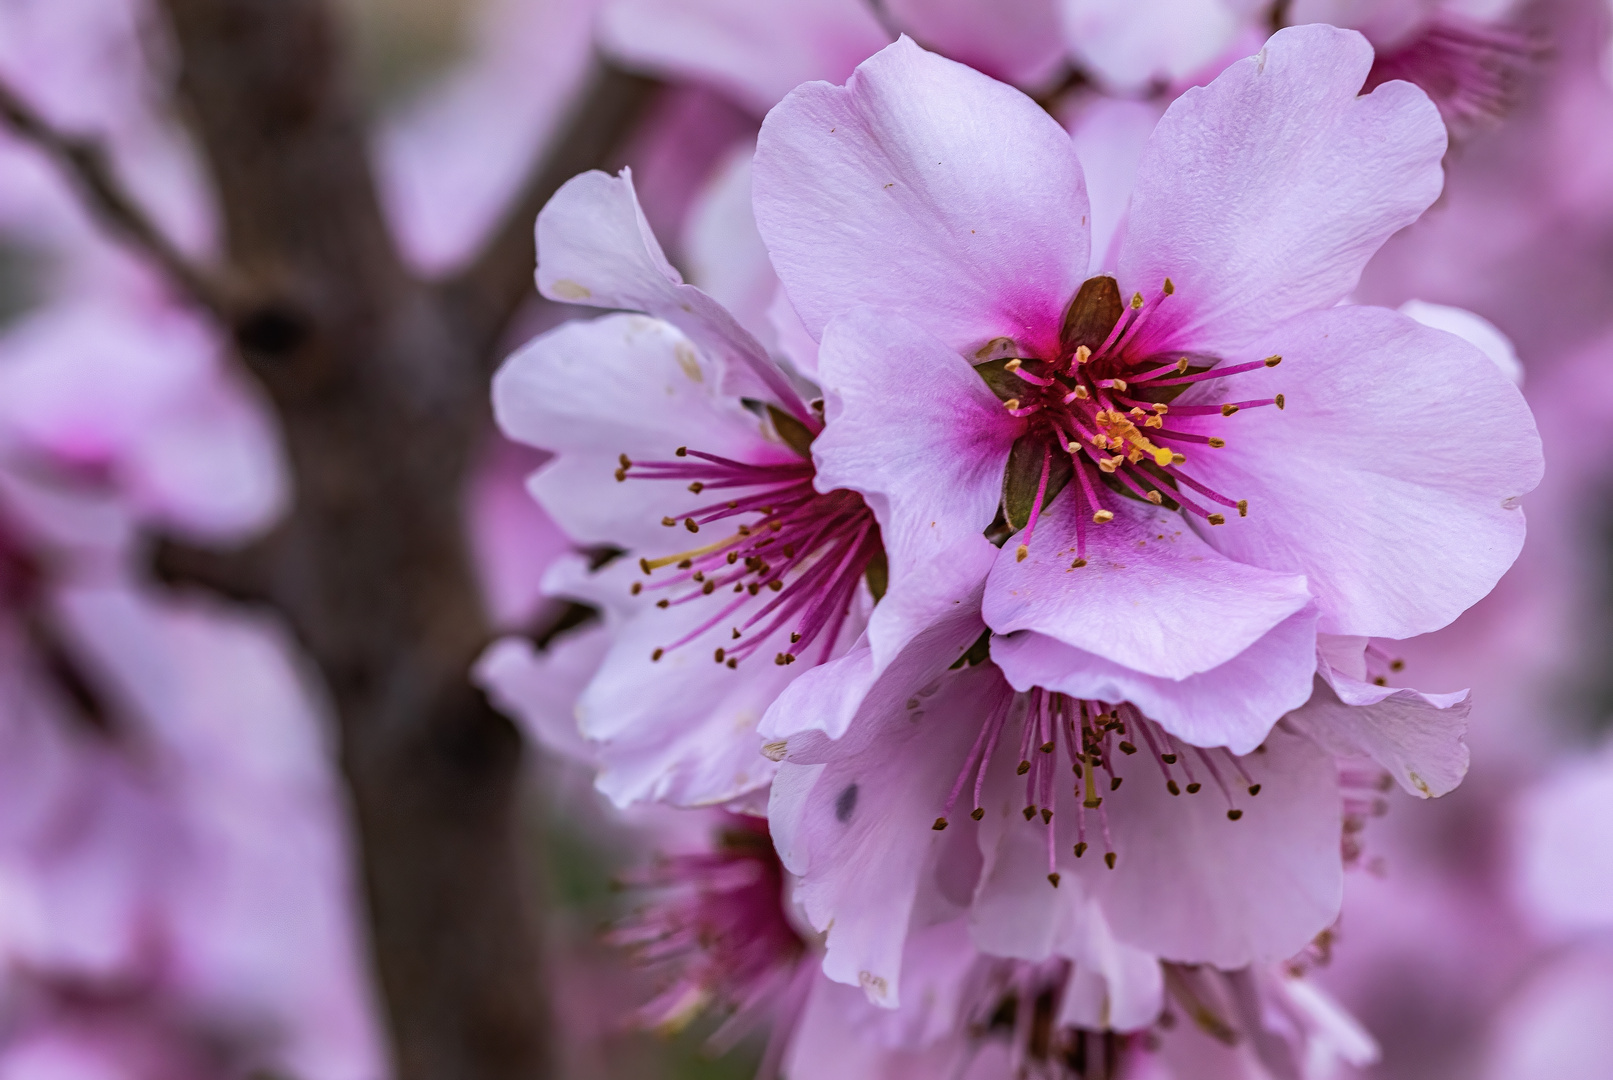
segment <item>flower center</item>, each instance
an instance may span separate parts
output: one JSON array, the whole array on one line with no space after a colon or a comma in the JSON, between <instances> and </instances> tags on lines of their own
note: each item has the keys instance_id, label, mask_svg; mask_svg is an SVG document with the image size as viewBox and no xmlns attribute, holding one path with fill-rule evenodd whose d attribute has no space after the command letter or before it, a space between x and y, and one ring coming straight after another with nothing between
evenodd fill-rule
<instances>
[{"instance_id":1,"label":"flower center","mask_svg":"<svg viewBox=\"0 0 1613 1080\"><path fill-rule=\"evenodd\" d=\"M1167 425L1177 418L1190 418L1187 427L1202 427L1199 418L1228 418L1245 409L1285 405L1284 397L1179 405L1176 399L1194 384L1278 365L1281 357L1222 367L1214 357L1161 353L1158 311L1175 291L1169 279L1151 301L1139 294L1123 304L1115 279L1103 275L1084 282L1066 316L1060 356L1052 360L1011 356L989 359L975 368L1014 416L1025 419L1025 430L1011 451L1004 479L1003 515L1009 531L1023 531L1017 557L1024 559L1042 509L1073 481L1072 496L1082 504L1077 517L1077 568L1086 564L1086 523L1105 524L1115 516L1106 504L1115 497L1135 499L1198 516L1213 526L1224 524L1227 510L1247 517L1248 501L1231 498L1192 477L1188 451L1217 450L1228 445L1224 437ZM1013 344L1001 338L982 352L1013 352Z\"/></svg>"},{"instance_id":2,"label":"flower center","mask_svg":"<svg viewBox=\"0 0 1613 1080\"><path fill-rule=\"evenodd\" d=\"M1078 699L1036 688L1018 696L1025 709L1018 745L1018 774L1026 778L1024 818L1031 823L1039 817L1045 828L1049 883L1058 886L1054 816L1061 748L1075 778L1076 811L1074 856L1081 859L1090 848L1088 811L1092 812L1104 849L1103 860L1111 870L1117 865L1104 798L1120 788L1124 778L1116 772L1116 755L1133 756L1145 748L1155 761L1168 792L1174 796L1198 794L1205 787L1199 771L1218 788L1227 805L1226 817L1235 822L1244 817L1233 791L1240 789L1251 797L1258 795L1262 785L1254 782L1238 758L1223 748L1186 747L1129 703L1114 704ZM965 788L972 784L973 806L970 816L979 821L985 814L981 798L987 775L1017 698L1005 698L984 724L933 827L942 831Z\"/></svg>"},{"instance_id":3,"label":"flower center","mask_svg":"<svg viewBox=\"0 0 1613 1080\"><path fill-rule=\"evenodd\" d=\"M607 942L630 950L639 963L665 974L665 986L655 999L636 1011L635 1018L644 1028L679 1031L711 1004L736 1012L736 1039L770 1018L768 1014L799 1009L803 978L809 980L812 964L801 964L808 946L786 917L784 874L764 823L735 816L719 831L711 851L668 856L622 880L622 884L650 891L651 899L634 914L609 928Z\"/></svg>"},{"instance_id":4,"label":"flower center","mask_svg":"<svg viewBox=\"0 0 1613 1080\"><path fill-rule=\"evenodd\" d=\"M699 534L703 527L720 524L733 530L715 541L667 556L639 559L646 576L669 566L675 572L647 586L668 593L656 603L664 609L720 594L727 600L694 629L652 652L652 661L728 622L733 644L715 648L714 661L734 669L779 632L789 630L789 648L775 653L775 664L790 665L817 643L821 650L813 663L824 663L832 654L864 578L876 601L884 590L886 566L878 523L860 495L843 489L821 494L814 486L815 468L807 454L811 436L801 427L802 461L756 465L680 447L674 461L635 463L623 455L615 477L682 481L694 495L719 490L734 496L701 504L675 517L663 517L663 525ZM632 590L637 595L646 585L635 581Z\"/></svg>"}]
</instances>

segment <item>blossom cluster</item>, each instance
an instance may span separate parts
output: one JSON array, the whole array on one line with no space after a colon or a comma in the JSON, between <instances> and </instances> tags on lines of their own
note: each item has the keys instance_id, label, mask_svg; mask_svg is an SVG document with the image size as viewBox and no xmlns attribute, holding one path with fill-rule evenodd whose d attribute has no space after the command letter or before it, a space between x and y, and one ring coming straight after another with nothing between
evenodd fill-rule
<instances>
[{"instance_id":1,"label":"blossom cluster","mask_svg":"<svg viewBox=\"0 0 1613 1080\"><path fill-rule=\"evenodd\" d=\"M1612 605L1606 545L1613 376L1613 4L1596 0L508 0L424 6L378 0L346 13L364 54L368 18L462 18L430 78L369 92L373 224L413 289L451 282L511 217L534 227L536 292L511 324L454 517L485 617L471 682L530 740L551 885L530 913L546 944L547 986L463 987L420 964L402 979L477 1001L542 1000L561 1076L671 1075L627 1030L696 1040L767 1080L1237 1080L1601 1078L1613 1005L1613 757L1605 746ZM83 181L103 174L184 263L228 267L233 219L175 90L186 76L164 3L147 0L0 0L0 1080L411 1080L429 1066L395 1053L405 1015L371 973L371 953L400 946L342 769L359 756L314 653L279 614L157 577L168 547L245 549L287 522L306 468L238 356L240 328L178 289ZM620 145L583 155L576 100L625 71L652 81ZM421 843L416 883L451 876L459 854ZM615 875L610 899L565 895L593 871ZM486 750L437 737L429 749L455 760ZM561 181L554 162L609 161ZM65 136L53 158L30 125Z\"/></svg>"},{"instance_id":2,"label":"blossom cluster","mask_svg":"<svg viewBox=\"0 0 1613 1080\"><path fill-rule=\"evenodd\" d=\"M904 4L812 3L747 14L740 5L627 0L605 7L606 45L651 71L714 84L766 117L696 208L682 242L696 285L670 263L630 171L577 175L537 217L537 286L550 300L612 312L561 324L515 351L494 380L494 413L507 436L554 454L527 488L584 553L555 563L544 588L600 614L541 653L519 638L496 644L478 670L483 684L547 746L585 765L612 803L766 820L777 863L727 839L655 872L685 900L650 899L627 936L706 954L676 969L655 1022L684 1022L715 998L741 1023L773 1025L765 1067L793 1076L1320 1076L1377 1059L1375 1040L1308 976L1334 949L1348 869L1371 859L1365 827L1395 787L1420 800L1448 794L1467 773L1470 696L1404 686L1403 642L1444 629L1490 592L1523 548L1523 500L1542 480L1542 448L1509 341L1468 311L1414 301L1392 310L1361 296L1367 263L1440 199L1450 153L1501 121L1539 47L1518 23L1453 6L1162 4Z\"/></svg>"}]
</instances>

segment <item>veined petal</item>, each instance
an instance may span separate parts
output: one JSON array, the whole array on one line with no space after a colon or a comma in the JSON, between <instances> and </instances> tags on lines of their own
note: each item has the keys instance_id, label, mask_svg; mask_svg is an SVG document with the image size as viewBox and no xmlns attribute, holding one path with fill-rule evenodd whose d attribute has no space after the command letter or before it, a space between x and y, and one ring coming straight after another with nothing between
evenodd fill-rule
<instances>
[{"instance_id":1,"label":"veined petal","mask_svg":"<svg viewBox=\"0 0 1613 1080\"><path fill-rule=\"evenodd\" d=\"M758 225L789 296L809 331L819 337L834 315L863 304L889 309L923 325L955 351L971 351L1002 335L1029 349L1055 350L1065 309L1086 273L1089 245L1088 202L1078 161L1067 133L1027 96L970 68L924 51L904 37L860 66L844 88L815 82L798 88L767 116L760 135L753 182Z\"/></svg>"},{"instance_id":2,"label":"veined petal","mask_svg":"<svg viewBox=\"0 0 1613 1080\"><path fill-rule=\"evenodd\" d=\"M538 470L528 485L556 522L577 542L654 550L669 543L662 516L678 514L690 504L684 485L665 481L613 479L622 454L642 460L669 460L679 446L691 444L718 455L756 463L798 460L789 449L766 438L757 418L718 387L718 367L671 324L644 316L616 314L589 321L570 321L530 342L506 361L493 380L494 413L502 430L512 439L555 452L557 456Z\"/></svg>"},{"instance_id":3,"label":"veined petal","mask_svg":"<svg viewBox=\"0 0 1613 1080\"><path fill-rule=\"evenodd\" d=\"M979 728L980 718L1009 692L994 669L984 664L947 677L943 688L918 709L883 714L877 722L855 726L840 741L806 738L791 747L774 786L769 814L784 865L802 878L795 895L813 926L828 932L824 972L833 980L863 987L874 1004L896 1007L903 949L919 888L947 845L966 831L937 832L930 827Z\"/></svg>"},{"instance_id":4,"label":"veined petal","mask_svg":"<svg viewBox=\"0 0 1613 1080\"><path fill-rule=\"evenodd\" d=\"M722 383L732 393L764 396L805 418L804 406L762 346L725 308L699 289L685 283L665 257L639 206L629 169L616 176L595 170L577 175L560 188L540 212L536 225L538 264L535 278L542 294L556 301L643 312L661 318L682 330L703 352L723 365Z\"/></svg>"},{"instance_id":5,"label":"veined petal","mask_svg":"<svg viewBox=\"0 0 1613 1080\"><path fill-rule=\"evenodd\" d=\"M1303 576L1270 572L1221 557L1186 526L1181 516L1119 500L1114 519L1102 525L1077 520L1083 509L1072 493L1055 501L1045 514L1022 560L1015 537L1005 543L988 580L983 607L984 619L998 635L1031 630L1147 676L1179 680L1226 664L1312 601ZM1086 531L1086 566L1076 567L1078 526Z\"/></svg>"},{"instance_id":6,"label":"veined petal","mask_svg":"<svg viewBox=\"0 0 1613 1080\"><path fill-rule=\"evenodd\" d=\"M1286 409L1254 408L1215 425L1228 447L1195 455L1189 466L1195 477L1227 495L1248 500L1248 517L1229 517L1224 527L1195 527L1216 550L1240 562L1305 575L1320 605L1322 632L1402 639L1441 628L1487 593L1518 555L1526 528L1519 500L1539 483L1542 465L1539 436L1523 397L1487 357L1466 342L1384 308L1342 307L1300 316L1257 340L1250 355L1282 353L1282 365L1237 376L1237 393L1255 398L1285 393Z\"/></svg>"},{"instance_id":7,"label":"veined petal","mask_svg":"<svg viewBox=\"0 0 1613 1080\"><path fill-rule=\"evenodd\" d=\"M1179 314L1169 345L1212 354L1234 353L1268 327L1302 312L1330 307L1353 289L1366 262L1391 234L1415 220L1439 196L1447 132L1437 110L1422 91L1408 83L1390 82L1365 97L1358 95L1373 60L1372 48L1358 33L1317 24L1278 31L1260 54L1233 65L1208 86L1187 91L1165 112L1143 155L1119 263L1121 284L1149 295L1170 277L1176 290L1171 307Z\"/></svg>"},{"instance_id":8,"label":"veined petal","mask_svg":"<svg viewBox=\"0 0 1613 1080\"><path fill-rule=\"evenodd\" d=\"M1019 425L962 357L898 314L861 307L833 321L824 333L818 371L826 392L828 424L813 446L819 491L843 488L861 493L878 519L888 560L891 591L905 590L912 575L928 573L939 556L955 557L968 547L990 548L982 534L996 516L1005 464Z\"/></svg>"}]
</instances>

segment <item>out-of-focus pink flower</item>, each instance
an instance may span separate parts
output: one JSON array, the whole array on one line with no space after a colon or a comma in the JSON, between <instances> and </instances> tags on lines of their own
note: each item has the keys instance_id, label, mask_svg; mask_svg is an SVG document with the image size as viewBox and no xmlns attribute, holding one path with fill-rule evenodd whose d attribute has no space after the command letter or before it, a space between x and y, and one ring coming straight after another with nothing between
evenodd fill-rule
<instances>
[{"instance_id":1,"label":"out-of-focus pink flower","mask_svg":"<svg viewBox=\"0 0 1613 1080\"><path fill-rule=\"evenodd\" d=\"M1429 93L1454 131L1466 134L1481 124L1499 119L1516 101L1520 73L1534 61L1538 50L1527 35L1508 22L1515 0L1295 0L1284 17L1291 24L1321 22L1362 31L1378 50L1367 89L1394 79L1411 81Z\"/></svg>"},{"instance_id":2,"label":"out-of-focus pink flower","mask_svg":"<svg viewBox=\"0 0 1613 1080\"><path fill-rule=\"evenodd\" d=\"M498 0L478 10L466 59L382 122L374 150L382 199L395 235L406 257L423 272L440 273L467 259L513 197L544 144L554 131L587 66L597 0L545 3L538 0Z\"/></svg>"}]
</instances>

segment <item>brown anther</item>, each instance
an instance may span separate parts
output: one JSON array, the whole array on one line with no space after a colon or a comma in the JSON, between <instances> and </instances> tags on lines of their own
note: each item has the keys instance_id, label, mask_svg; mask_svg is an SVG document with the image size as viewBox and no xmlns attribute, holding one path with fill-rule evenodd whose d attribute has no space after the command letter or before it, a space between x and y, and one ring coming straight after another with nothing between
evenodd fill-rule
<instances>
[{"instance_id":1,"label":"brown anther","mask_svg":"<svg viewBox=\"0 0 1613 1080\"><path fill-rule=\"evenodd\" d=\"M1091 796L1084 800L1083 807L1090 809L1095 809L1102 805L1102 796Z\"/></svg>"},{"instance_id":2,"label":"brown anther","mask_svg":"<svg viewBox=\"0 0 1613 1080\"><path fill-rule=\"evenodd\" d=\"M1116 776L1111 779L1110 786L1110 791L1118 790L1123 780L1123 777Z\"/></svg>"},{"instance_id":3,"label":"brown anther","mask_svg":"<svg viewBox=\"0 0 1613 1080\"><path fill-rule=\"evenodd\" d=\"M1258 782L1249 786L1248 790L1248 794L1252 796L1257 796L1261 790L1261 786Z\"/></svg>"},{"instance_id":4,"label":"brown anther","mask_svg":"<svg viewBox=\"0 0 1613 1080\"><path fill-rule=\"evenodd\" d=\"M1119 742L1119 748L1124 754L1131 755L1137 753L1137 747L1131 743L1126 741Z\"/></svg>"},{"instance_id":5,"label":"brown anther","mask_svg":"<svg viewBox=\"0 0 1613 1080\"><path fill-rule=\"evenodd\" d=\"M1146 493L1146 497L1151 504L1158 505L1162 505L1163 499L1161 493L1156 490L1151 490Z\"/></svg>"},{"instance_id":6,"label":"brown anther","mask_svg":"<svg viewBox=\"0 0 1613 1080\"><path fill-rule=\"evenodd\" d=\"M1173 295L1175 288L1171 279L1167 277L1164 282L1162 290L1165 296Z\"/></svg>"},{"instance_id":7,"label":"brown anther","mask_svg":"<svg viewBox=\"0 0 1613 1080\"><path fill-rule=\"evenodd\" d=\"M1231 416L1239 411L1239 406L1230 403L1221 405L1220 411L1222 416L1227 417Z\"/></svg>"},{"instance_id":8,"label":"brown anther","mask_svg":"<svg viewBox=\"0 0 1613 1080\"><path fill-rule=\"evenodd\" d=\"M1174 796L1180 795L1181 791L1178 785L1174 779L1172 779L1167 781L1167 790Z\"/></svg>"},{"instance_id":9,"label":"brown anther","mask_svg":"<svg viewBox=\"0 0 1613 1080\"><path fill-rule=\"evenodd\" d=\"M938 817L932 827L933 831L942 831L946 829L948 824L947 820L943 815L942 817Z\"/></svg>"},{"instance_id":10,"label":"brown anther","mask_svg":"<svg viewBox=\"0 0 1613 1080\"><path fill-rule=\"evenodd\" d=\"M1170 753L1161 755L1161 760L1168 765L1172 765L1176 763L1178 759L1177 755L1173 753Z\"/></svg>"},{"instance_id":11,"label":"brown anther","mask_svg":"<svg viewBox=\"0 0 1613 1080\"><path fill-rule=\"evenodd\" d=\"M1202 790L1202 784L1198 782L1191 782L1186 787L1187 794L1195 794Z\"/></svg>"},{"instance_id":12,"label":"brown anther","mask_svg":"<svg viewBox=\"0 0 1613 1080\"><path fill-rule=\"evenodd\" d=\"M777 592L782 590L784 586L782 581L776 579L768 583L768 586L772 591Z\"/></svg>"},{"instance_id":13,"label":"brown anther","mask_svg":"<svg viewBox=\"0 0 1613 1080\"><path fill-rule=\"evenodd\" d=\"M627 478L627 474L625 469L618 468L617 470L614 470L613 475L617 482L624 482Z\"/></svg>"},{"instance_id":14,"label":"brown anther","mask_svg":"<svg viewBox=\"0 0 1613 1080\"><path fill-rule=\"evenodd\" d=\"M1017 775L1023 775L1029 771L1031 767L1031 763L1027 760L1022 760L1017 767Z\"/></svg>"},{"instance_id":15,"label":"brown anther","mask_svg":"<svg viewBox=\"0 0 1613 1080\"><path fill-rule=\"evenodd\" d=\"M1176 365L1176 370L1178 374L1185 374L1190 365L1188 358L1184 356L1179 359Z\"/></svg>"},{"instance_id":16,"label":"brown anther","mask_svg":"<svg viewBox=\"0 0 1613 1080\"><path fill-rule=\"evenodd\" d=\"M728 509L736 509L738 505L738 501L729 501L726 505Z\"/></svg>"},{"instance_id":17,"label":"brown anther","mask_svg":"<svg viewBox=\"0 0 1613 1080\"><path fill-rule=\"evenodd\" d=\"M1093 522L1099 524L1104 524L1113 520L1114 516L1113 512L1106 509L1102 509L1093 514Z\"/></svg>"},{"instance_id":18,"label":"brown anther","mask_svg":"<svg viewBox=\"0 0 1613 1080\"><path fill-rule=\"evenodd\" d=\"M1285 409L1285 395L1280 393L1276 395L1274 400L1277 407L1280 411Z\"/></svg>"},{"instance_id":19,"label":"brown anther","mask_svg":"<svg viewBox=\"0 0 1613 1080\"><path fill-rule=\"evenodd\" d=\"M1026 821L1030 821L1034 819L1037 809L1035 805L1029 805L1023 811L1023 815Z\"/></svg>"},{"instance_id":20,"label":"brown anther","mask_svg":"<svg viewBox=\"0 0 1613 1080\"><path fill-rule=\"evenodd\" d=\"M976 821L982 820L984 815L984 809L977 807L971 813L971 818Z\"/></svg>"},{"instance_id":21,"label":"brown anther","mask_svg":"<svg viewBox=\"0 0 1613 1080\"><path fill-rule=\"evenodd\" d=\"M1211 437L1208 441L1208 445L1213 448L1224 448L1226 444L1225 440L1219 437Z\"/></svg>"},{"instance_id":22,"label":"brown anther","mask_svg":"<svg viewBox=\"0 0 1613 1080\"><path fill-rule=\"evenodd\" d=\"M1047 875L1047 879L1055 889L1057 888L1061 879L1059 874L1056 872L1052 872Z\"/></svg>"},{"instance_id":23,"label":"brown anther","mask_svg":"<svg viewBox=\"0 0 1613 1080\"><path fill-rule=\"evenodd\" d=\"M715 581L706 581L703 585L701 590L703 595L709 595L714 592L716 585Z\"/></svg>"},{"instance_id":24,"label":"brown anther","mask_svg":"<svg viewBox=\"0 0 1613 1080\"><path fill-rule=\"evenodd\" d=\"M685 558L677 563L677 567L680 569L690 569L692 566L692 559Z\"/></svg>"},{"instance_id":25,"label":"brown anther","mask_svg":"<svg viewBox=\"0 0 1613 1080\"><path fill-rule=\"evenodd\" d=\"M688 485L688 490L693 493L698 494L704 489L704 482L696 481Z\"/></svg>"},{"instance_id":26,"label":"brown anther","mask_svg":"<svg viewBox=\"0 0 1613 1080\"><path fill-rule=\"evenodd\" d=\"M659 648L654 649L651 655L652 662L660 660L664 654L664 649L657 647Z\"/></svg>"},{"instance_id":27,"label":"brown anther","mask_svg":"<svg viewBox=\"0 0 1613 1080\"><path fill-rule=\"evenodd\" d=\"M686 446L679 446L674 452L675 456L682 457L687 456L688 451Z\"/></svg>"},{"instance_id":28,"label":"brown anther","mask_svg":"<svg viewBox=\"0 0 1613 1080\"><path fill-rule=\"evenodd\" d=\"M734 551L729 551L726 556L726 561L730 566L737 562L739 557L738 553Z\"/></svg>"},{"instance_id":29,"label":"brown anther","mask_svg":"<svg viewBox=\"0 0 1613 1080\"><path fill-rule=\"evenodd\" d=\"M692 576L692 580L699 582L703 582L705 578L703 571L695 571Z\"/></svg>"},{"instance_id":30,"label":"brown anther","mask_svg":"<svg viewBox=\"0 0 1613 1080\"><path fill-rule=\"evenodd\" d=\"M670 600L664 598L656 601L656 608L665 609L670 606Z\"/></svg>"},{"instance_id":31,"label":"brown anther","mask_svg":"<svg viewBox=\"0 0 1613 1080\"><path fill-rule=\"evenodd\" d=\"M1248 517L1248 500L1238 500L1237 507L1240 517Z\"/></svg>"},{"instance_id":32,"label":"brown anther","mask_svg":"<svg viewBox=\"0 0 1613 1080\"><path fill-rule=\"evenodd\" d=\"M726 666L730 669L737 669L738 663L738 658L729 658L726 662Z\"/></svg>"},{"instance_id":33,"label":"brown anther","mask_svg":"<svg viewBox=\"0 0 1613 1080\"><path fill-rule=\"evenodd\" d=\"M1076 858L1081 858L1089 846L1087 842L1082 841L1074 845L1074 854Z\"/></svg>"},{"instance_id":34,"label":"brown anther","mask_svg":"<svg viewBox=\"0 0 1613 1080\"><path fill-rule=\"evenodd\" d=\"M776 666L784 666L788 663L785 657L787 655L782 652L776 653L775 662Z\"/></svg>"},{"instance_id":35,"label":"brown anther","mask_svg":"<svg viewBox=\"0 0 1613 1080\"><path fill-rule=\"evenodd\" d=\"M735 627L736 628L732 628L732 640L739 640L741 637L741 632L739 628Z\"/></svg>"},{"instance_id":36,"label":"brown anther","mask_svg":"<svg viewBox=\"0 0 1613 1080\"><path fill-rule=\"evenodd\" d=\"M1171 456L1171 465L1180 465L1185 463L1187 459L1184 453L1173 453Z\"/></svg>"},{"instance_id":37,"label":"brown anther","mask_svg":"<svg viewBox=\"0 0 1613 1080\"><path fill-rule=\"evenodd\" d=\"M1263 361L1264 365L1268 368L1276 367L1282 361L1282 357L1279 355L1274 355L1267 358Z\"/></svg>"},{"instance_id":38,"label":"brown anther","mask_svg":"<svg viewBox=\"0 0 1613 1080\"><path fill-rule=\"evenodd\" d=\"M1403 671L1406 665L1404 659L1392 659L1389 666L1392 672L1398 672Z\"/></svg>"},{"instance_id":39,"label":"brown anther","mask_svg":"<svg viewBox=\"0 0 1613 1080\"><path fill-rule=\"evenodd\" d=\"M1106 853L1104 857L1105 863L1110 870L1115 869L1117 860L1117 854L1111 851Z\"/></svg>"},{"instance_id":40,"label":"brown anther","mask_svg":"<svg viewBox=\"0 0 1613 1080\"><path fill-rule=\"evenodd\" d=\"M725 650L719 646L715 651L714 657L716 662L720 664L725 660Z\"/></svg>"},{"instance_id":41,"label":"brown anther","mask_svg":"<svg viewBox=\"0 0 1613 1080\"><path fill-rule=\"evenodd\" d=\"M1028 546L1022 543L1017 546L1016 553L1016 562L1022 562L1028 555Z\"/></svg>"},{"instance_id":42,"label":"brown anther","mask_svg":"<svg viewBox=\"0 0 1613 1080\"><path fill-rule=\"evenodd\" d=\"M1084 567L1089 564L1085 558L1077 558L1071 565L1071 569L1076 569Z\"/></svg>"},{"instance_id":43,"label":"brown anther","mask_svg":"<svg viewBox=\"0 0 1613 1080\"><path fill-rule=\"evenodd\" d=\"M622 469L628 469L632 467L632 462L625 453L619 454L619 463Z\"/></svg>"},{"instance_id":44,"label":"brown anther","mask_svg":"<svg viewBox=\"0 0 1613 1080\"><path fill-rule=\"evenodd\" d=\"M797 643L801 640L801 634L797 632L792 632L790 635L790 640L792 644Z\"/></svg>"},{"instance_id":45,"label":"brown anther","mask_svg":"<svg viewBox=\"0 0 1613 1080\"><path fill-rule=\"evenodd\" d=\"M1227 818L1232 821L1238 821L1243 815L1243 811L1240 809L1232 809L1227 811Z\"/></svg>"},{"instance_id":46,"label":"brown anther","mask_svg":"<svg viewBox=\"0 0 1613 1080\"><path fill-rule=\"evenodd\" d=\"M1207 519L1209 524L1214 525L1223 525L1225 522L1225 516L1219 513L1209 514Z\"/></svg>"},{"instance_id":47,"label":"brown anther","mask_svg":"<svg viewBox=\"0 0 1613 1080\"><path fill-rule=\"evenodd\" d=\"M699 524L691 517L684 519L684 524L687 530L692 533L699 533Z\"/></svg>"},{"instance_id":48,"label":"brown anther","mask_svg":"<svg viewBox=\"0 0 1613 1080\"><path fill-rule=\"evenodd\" d=\"M634 581L630 587L630 595L639 595L642 591L642 582Z\"/></svg>"},{"instance_id":49,"label":"brown anther","mask_svg":"<svg viewBox=\"0 0 1613 1080\"><path fill-rule=\"evenodd\" d=\"M1044 822L1044 824L1050 824L1053 817L1053 810L1044 807L1040 812Z\"/></svg>"},{"instance_id":50,"label":"brown anther","mask_svg":"<svg viewBox=\"0 0 1613 1080\"><path fill-rule=\"evenodd\" d=\"M1040 751L1045 754L1052 754L1056 748L1056 741L1050 740L1039 747Z\"/></svg>"}]
</instances>

